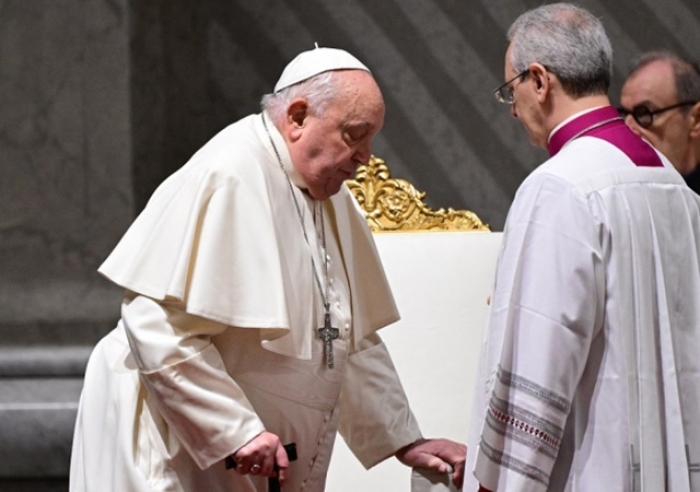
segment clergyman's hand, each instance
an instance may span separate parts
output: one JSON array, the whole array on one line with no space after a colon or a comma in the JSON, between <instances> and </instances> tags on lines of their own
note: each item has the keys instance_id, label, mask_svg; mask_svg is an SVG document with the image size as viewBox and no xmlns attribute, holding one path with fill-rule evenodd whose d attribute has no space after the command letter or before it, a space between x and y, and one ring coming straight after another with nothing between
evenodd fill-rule
<instances>
[{"instance_id":1,"label":"clergyman's hand","mask_svg":"<svg viewBox=\"0 0 700 492\"><path fill-rule=\"evenodd\" d=\"M236 471L244 475L248 473L255 475L261 475L267 477L278 477L280 485L284 485L286 478L286 471L289 465L288 456L278 436L267 431L263 431L236 452L232 457L236 462ZM277 464L278 471L274 471Z\"/></svg>"},{"instance_id":2,"label":"clergyman's hand","mask_svg":"<svg viewBox=\"0 0 700 492\"><path fill-rule=\"evenodd\" d=\"M420 439L396 452L396 456L402 463L410 467L425 468L431 469L443 473L447 473L449 469L448 464L452 467L453 471L452 478L456 486L461 489L463 483L467 449L465 445L446 439Z\"/></svg>"}]
</instances>

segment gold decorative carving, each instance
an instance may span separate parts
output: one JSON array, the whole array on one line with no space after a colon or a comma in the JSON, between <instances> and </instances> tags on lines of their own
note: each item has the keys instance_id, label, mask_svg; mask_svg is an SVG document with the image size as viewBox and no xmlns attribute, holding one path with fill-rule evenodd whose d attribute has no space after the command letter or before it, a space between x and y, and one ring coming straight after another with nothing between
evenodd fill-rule
<instances>
[{"instance_id":1,"label":"gold decorative carving","mask_svg":"<svg viewBox=\"0 0 700 492\"><path fill-rule=\"evenodd\" d=\"M435 211L429 208L422 200L426 192L420 192L408 181L391 178L390 171L384 160L373 156L368 164L358 167L354 179L345 181L359 204L373 232L384 231L490 231L489 226L483 223L475 213L466 210L440 209Z\"/></svg>"}]
</instances>

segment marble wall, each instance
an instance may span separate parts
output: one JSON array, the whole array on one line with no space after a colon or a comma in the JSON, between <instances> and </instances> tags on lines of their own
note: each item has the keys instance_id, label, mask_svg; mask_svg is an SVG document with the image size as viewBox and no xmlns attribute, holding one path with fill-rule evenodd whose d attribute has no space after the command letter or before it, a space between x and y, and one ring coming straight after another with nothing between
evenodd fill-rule
<instances>
[{"instance_id":1,"label":"marble wall","mask_svg":"<svg viewBox=\"0 0 700 492\"><path fill-rule=\"evenodd\" d=\"M128 9L125 1L111 0L77 2L72 0L9 0L0 3L0 155L0 341L11 343L37 323L49 325L103 320L117 315L111 291L94 273L96 267L132 219L134 206L131 170L131 130L129 108L129 78Z\"/></svg>"},{"instance_id":2,"label":"marble wall","mask_svg":"<svg viewBox=\"0 0 700 492\"><path fill-rule=\"evenodd\" d=\"M100 335L111 328L118 316L120 292L96 275L95 269L134 217L134 201L131 158L129 24L126 0L1 0L0 5L0 489L17 492L66 490L71 440L84 367L91 348Z\"/></svg>"}]
</instances>

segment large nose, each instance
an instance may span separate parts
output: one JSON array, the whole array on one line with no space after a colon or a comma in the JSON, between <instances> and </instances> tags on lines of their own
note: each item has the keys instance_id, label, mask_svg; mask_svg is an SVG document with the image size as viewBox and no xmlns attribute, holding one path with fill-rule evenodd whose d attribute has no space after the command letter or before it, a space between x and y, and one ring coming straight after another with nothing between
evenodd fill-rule
<instances>
[{"instance_id":1,"label":"large nose","mask_svg":"<svg viewBox=\"0 0 700 492\"><path fill-rule=\"evenodd\" d=\"M358 165L364 165L368 164L371 156L371 148L370 141L366 143L361 145L357 149L353 155L352 160Z\"/></svg>"}]
</instances>

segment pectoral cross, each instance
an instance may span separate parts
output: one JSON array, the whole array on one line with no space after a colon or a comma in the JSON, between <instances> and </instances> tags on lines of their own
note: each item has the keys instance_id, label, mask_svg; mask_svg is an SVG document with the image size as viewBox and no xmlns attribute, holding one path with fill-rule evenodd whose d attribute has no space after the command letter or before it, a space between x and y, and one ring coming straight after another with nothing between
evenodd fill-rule
<instances>
[{"instance_id":1,"label":"pectoral cross","mask_svg":"<svg viewBox=\"0 0 700 492\"><path fill-rule=\"evenodd\" d=\"M319 337L324 343L324 349L327 365L329 369L333 369L334 367L333 346L332 341L339 338L339 329L331 326L330 313L326 311L325 316L324 326L318 329Z\"/></svg>"}]
</instances>

